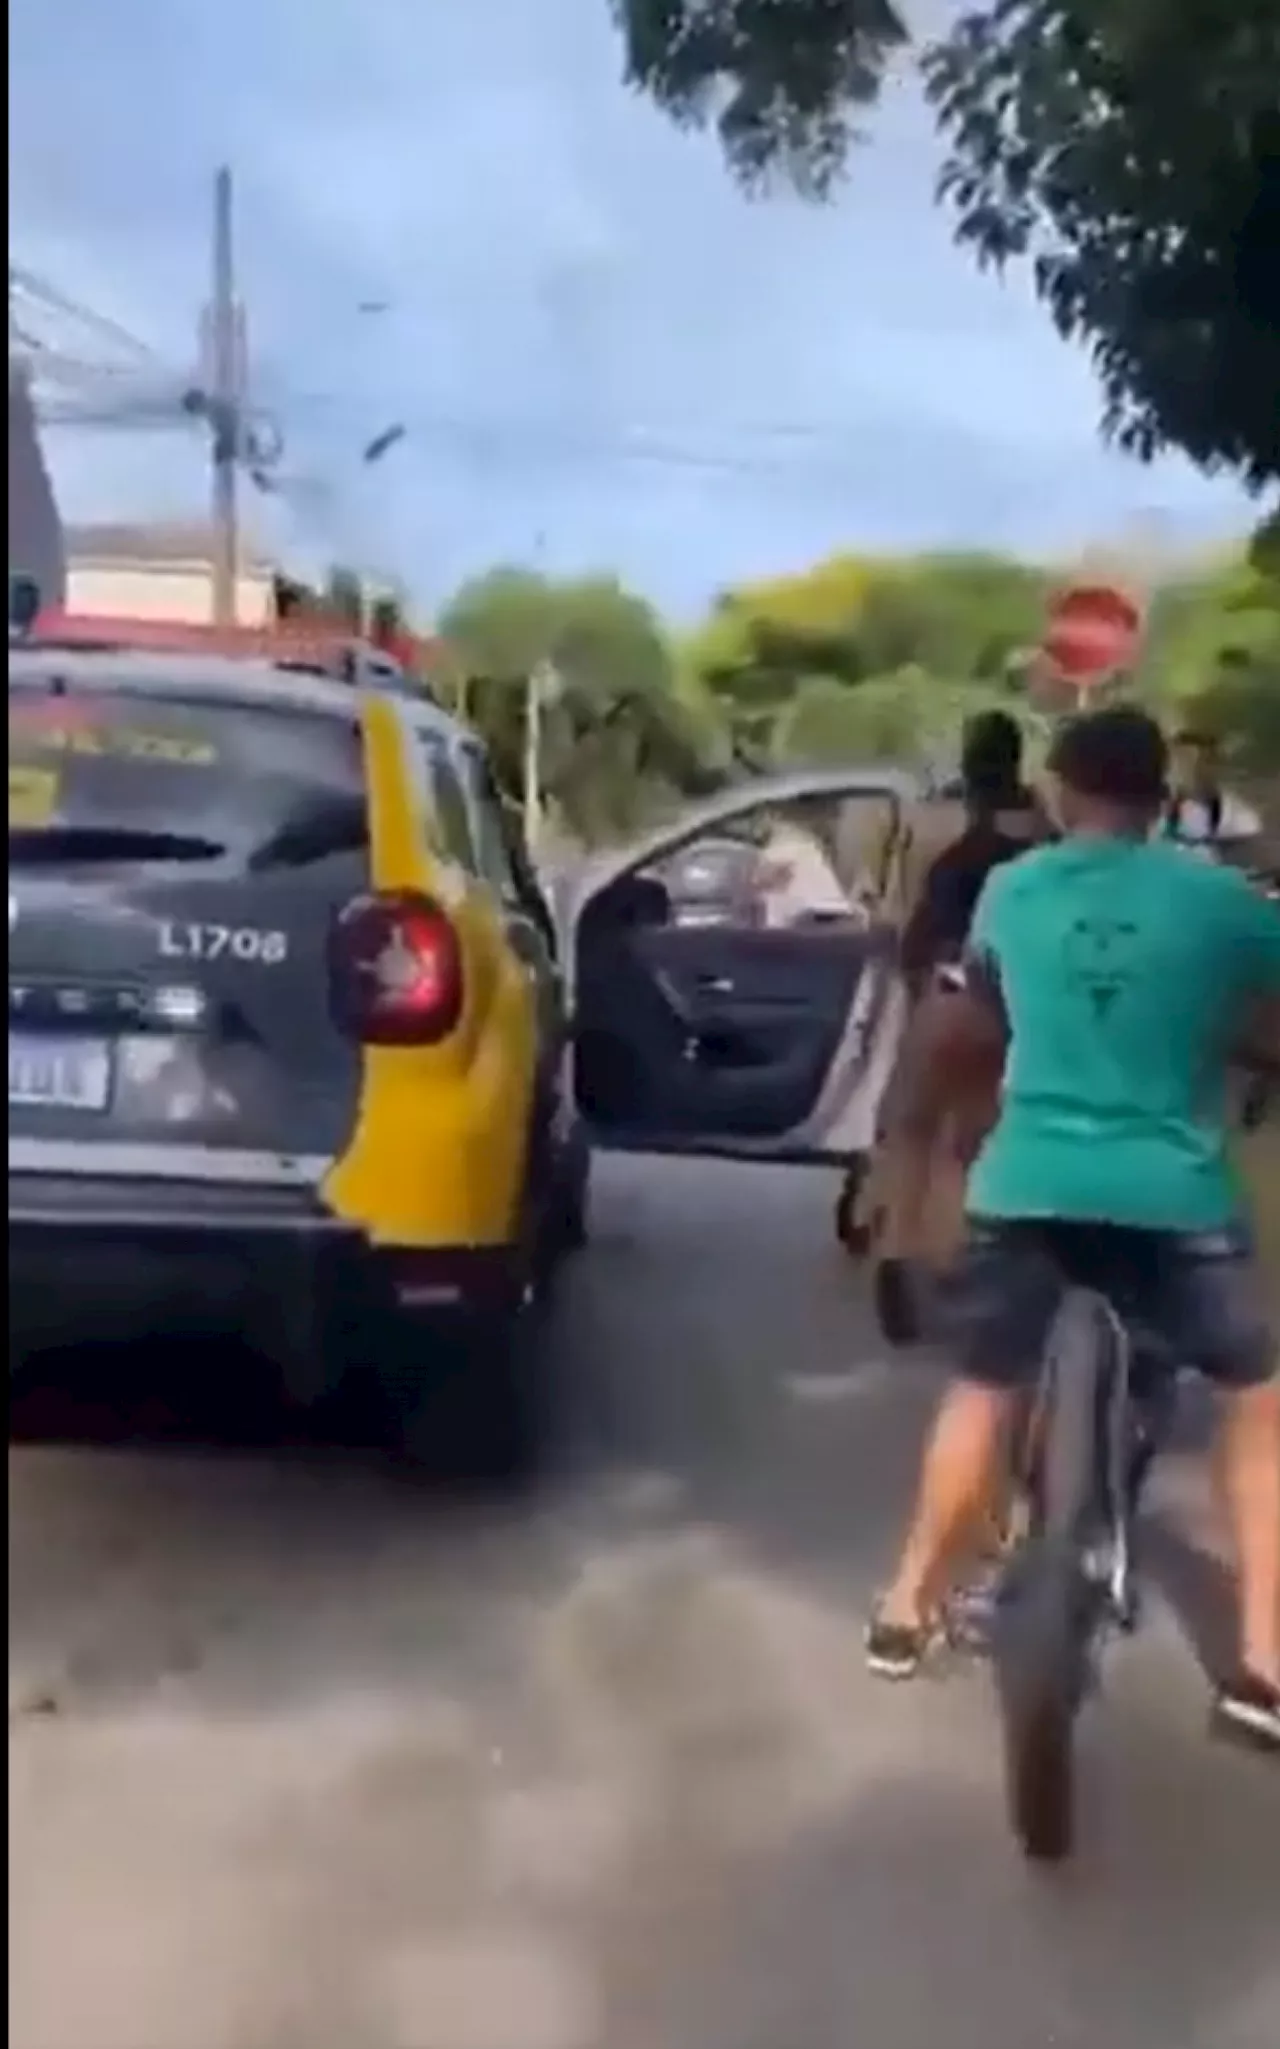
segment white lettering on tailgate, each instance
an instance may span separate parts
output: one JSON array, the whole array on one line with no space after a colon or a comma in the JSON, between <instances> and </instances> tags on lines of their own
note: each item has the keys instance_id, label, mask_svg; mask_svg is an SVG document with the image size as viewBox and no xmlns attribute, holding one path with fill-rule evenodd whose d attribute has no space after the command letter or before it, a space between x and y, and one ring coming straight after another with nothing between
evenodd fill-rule
<instances>
[{"instance_id":1,"label":"white lettering on tailgate","mask_svg":"<svg viewBox=\"0 0 1280 2049\"><path fill-rule=\"evenodd\" d=\"M166 958L212 962L227 958L243 964L271 966L281 964L288 956L288 938L283 930L251 927L232 927L221 924L164 920L159 926L159 952Z\"/></svg>"}]
</instances>

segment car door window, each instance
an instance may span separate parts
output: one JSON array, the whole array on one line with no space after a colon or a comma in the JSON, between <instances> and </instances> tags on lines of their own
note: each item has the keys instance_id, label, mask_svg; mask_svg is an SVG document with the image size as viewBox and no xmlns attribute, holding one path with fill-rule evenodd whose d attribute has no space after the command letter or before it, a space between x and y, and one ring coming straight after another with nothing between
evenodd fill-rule
<instances>
[{"instance_id":1,"label":"car door window","mask_svg":"<svg viewBox=\"0 0 1280 2049\"><path fill-rule=\"evenodd\" d=\"M491 884L508 910L536 927L553 962L559 953L555 925L538 876L527 856L520 833L513 822L499 790L488 760L478 748L467 746L463 764L480 875Z\"/></svg>"},{"instance_id":2,"label":"car door window","mask_svg":"<svg viewBox=\"0 0 1280 2049\"><path fill-rule=\"evenodd\" d=\"M517 902L521 895L521 878L514 854L514 839L507 825L502 798L488 762L477 748L468 747L462 759L472 836L476 849L479 872L508 904Z\"/></svg>"},{"instance_id":3,"label":"car door window","mask_svg":"<svg viewBox=\"0 0 1280 2049\"><path fill-rule=\"evenodd\" d=\"M428 813L429 831L447 857L474 875L481 875L483 870L473 828L471 808L446 735L418 730L416 736L420 787Z\"/></svg>"}]
</instances>

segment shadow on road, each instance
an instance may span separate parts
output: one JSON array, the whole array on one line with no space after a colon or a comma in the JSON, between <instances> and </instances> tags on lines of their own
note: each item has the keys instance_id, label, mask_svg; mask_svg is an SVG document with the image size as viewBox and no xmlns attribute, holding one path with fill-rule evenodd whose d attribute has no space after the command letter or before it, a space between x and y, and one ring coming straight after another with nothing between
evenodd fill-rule
<instances>
[{"instance_id":1,"label":"shadow on road","mask_svg":"<svg viewBox=\"0 0 1280 2049\"><path fill-rule=\"evenodd\" d=\"M1189 1645L1207 1679L1217 1682L1230 1674L1237 1662L1235 1585L1232 1574L1218 1558L1192 1542L1166 1521L1155 1522L1143 1533L1143 1566L1170 1606Z\"/></svg>"},{"instance_id":2,"label":"shadow on road","mask_svg":"<svg viewBox=\"0 0 1280 2049\"><path fill-rule=\"evenodd\" d=\"M34 1451L52 1507L52 1537L27 1543L12 1568L10 1652L21 1660L27 1626L44 1642L52 1635L50 1550L68 1558L65 1581L81 1598L73 1548L83 1542L122 1579L145 1563L159 1610L181 1612L183 1642L200 1639L202 1609L242 1616L257 1658L181 1656L216 1691L239 1686L261 1704L278 1688L325 1692L376 1683L386 1599L405 1610L391 1658L397 1684L434 1676L434 1631L501 1641L516 1611L553 1611L591 1561L619 1562L619 1601L637 1598L620 1562L662 1556L685 1541L712 1546L734 1569L764 1574L830 1611L854 1643L910 1499L922 1430L936 1390L936 1368L914 1356L887 1355L867 1322L861 1274L829 1240L827 1183L816 1176L608 1164L598 1241L568 1276L549 1358L559 1425L542 1491L531 1503L460 1501L446 1471L424 1480L396 1471L379 1447L366 1405L339 1404L312 1418L283 1413L253 1355L218 1340L54 1356L11 1410L11 1442L80 1446L80 1456ZM1214 1569L1164 1528L1151 1539L1151 1568L1188 1596L1198 1646L1220 1642L1222 1590ZM286 1570L293 1594L282 1614L274 1574ZM272 1612L271 1638L260 1641L259 1618Z\"/></svg>"},{"instance_id":3,"label":"shadow on road","mask_svg":"<svg viewBox=\"0 0 1280 2049\"><path fill-rule=\"evenodd\" d=\"M871 2049L1099 2049L1271 2049L1280 1822L1266 1768L1207 1748L1201 1695L1158 1630L1136 1645L1086 1736L1084 1852L1078 1873L1048 1888L1018 1865L1001 1824L992 1712L982 1676L886 1691L862 1670L860 1624L904 1513L934 1378L928 1366L884 1357L869 1328L858 1277L829 1242L827 1188L806 1178L631 1166L605 1176L599 1241L568 1280L561 1337L562 1438L543 1494L525 1505L462 1504L399 1478L333 1429L284 1445L263 1408L243 1408L245 1361L184 1349L177 1406L171 1357L139 1361L136 1395L109 1428L89 1382L90 1451L25 1448L11 1462L11 1693L32 1734L29 1834L55 1918L70 1868L84 1869L85 1772L111 1823L94 1897L114 1889L122 1842L145 1816L150 1870L180 1872L186 1914L226 1870L269 1873L274 1904L257 1932L327 2028L280 2039L364 2041L353 2006L369 1956L435 1928L479 1938L511 1923L587 1958L607 2019L581 2049L846 2049L854 2034ZM39 1778L42 1734L58 1749L58 1775ZM164 1904L160 1883L137 1897L140 1923Z\"/></svg>"},{"instance_id":4,"label":"shadow on road","mask_svg":"<svg viewBox=\"0 0 1280 2049\"><path fill-rule=\"evenodd\" d=\"M57 1443L132 1450L283 1451L314 1446L365 1448L371 1439L353 1404L316 1413L286 1412L272 1390L272 1371L246 1348L221 1337L52 1348L26 1363L22 1377L11 1386L9 1429L11 1443Z\"/></svg>"},{"instance_id":5,"label":"shadow on road","mask_svg":"<svg viewBox=\"0 0 1280 2049\"><path fill-rule=\"evenodd\" d=\"M1181 1786L1161 1758L1130 1744L1119 1762L1091 1852L1063 1874L1029 1872L992 1835L988 1794L927 1769L889 1775L860 1795L839 1819L729 1879L724 1890L681 1902L690 1919L688 1970L655 1979L638 1954L617 2003L640 2023L624 2030L616 2049L757 2049L844 2049L855 2039L882 2049L1044 2044L1046 2049L1267 2049L1276 1993L1273 1919L1268 1895L1276 1861L1256 1836L1238 1850L1246 1780L1212 1788L1204 1777ZM1231 1915L1205 1912L1213 1872L1231 1872ZM1134 1832L1134 1813L1159 1817L1155 1831Z\"/></svg>"}]
</instances>

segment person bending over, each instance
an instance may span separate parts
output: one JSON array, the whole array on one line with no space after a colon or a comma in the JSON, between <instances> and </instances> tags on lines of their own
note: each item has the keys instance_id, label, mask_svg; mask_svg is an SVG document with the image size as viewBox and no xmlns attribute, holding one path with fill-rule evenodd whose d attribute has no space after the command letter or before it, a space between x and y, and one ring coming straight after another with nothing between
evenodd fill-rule
<instances>
[{"instance_id":1,"label":"person bending over","mask_svg":"<svg viewBox=\"0 0 1280 2049\"><path fill-rule=\"evenodd\" d=\"M1234 871L1189 860L1177 847L1149 837L1164 798L1168 755L1158 727L1140 710L1117 706L1078 719L1058 734L1049 763L1063 838L995 871L983 889L970 934L963 991L952 998L915 1081L923 1096L945 1097L948 1069L972 1073L974 1062L1005 1057L1000 1109L969 1176L966 1239L951 1293L957 1366L928 1443L913 1522L895 1575L867 1631L868 1662L884 1677L910 1677L929 1645L937 1614L1001 1485L1003 1445L1019 1391L1034 1383L1065 1285L1095 1287L1160 1334L1220 1391L1221 1478L1239 1578L1237 1671L1220 1686L1215 1713L1226 1728L1280 1744L1280 1377L1228 1144L1228 1065L1247 1024L1260 1057L1280 1062L1280 913Z\"/></svg>"},{"instance_id":2,"label":"person bending over","mask_svg":"<svg viewBox=\"0 0 1280 2049\"><path fill-rule=\"evenodd\" d=\"M959 1206L961 1177L966 1163L965 1131L975 1117L988 1122L997 1075L980 1077L981 1089L972 1106L953 1099L934 1116L921 1114L921 1098L911 1086L911 1074L926 1054L934 1027L930 1012L939 995L939 971L962 958L977 901L990 874L1049 835L1048 821L1023 781L1023 736L1016 720L998 710L977 715L966 724L962 745L961 776L965 808L965 828L931 863L900 941L899 961L913 1004L885 1111L885 1142L875 1181L879 1202L874 1285L879 1324L893 1343L907 1343L917 1334L918 1320L911 1274L922 1248L920 1223L928 1212L935 1243Z\"/></svg>"}]
</instances>

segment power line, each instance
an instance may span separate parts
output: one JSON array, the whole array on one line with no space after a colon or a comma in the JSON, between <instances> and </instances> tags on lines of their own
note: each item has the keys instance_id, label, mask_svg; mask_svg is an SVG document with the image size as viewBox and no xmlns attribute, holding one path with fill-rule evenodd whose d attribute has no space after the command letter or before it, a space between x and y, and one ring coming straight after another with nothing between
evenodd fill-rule
<instances>
[{"instance_id":1,"label":"power line","mask_svg":"<svg viewBox=\"0 0 1280 2049\"><path fill-rule=\"evenodd\" d=\"M412 395L383 392L378 396L381 405L400 408L407 427L432 431L443 425L461 425L514 435L529 431L584 439L580 428L562 420L521 415L468 416L436 410L416 411ZM842 423L817 420L775 419L724 422L721 432L737 443L826 448L845 440L852 452L857 444L857 433ZM369 410L365 399L353 392L290 390L286 384L278 384L271 402L292 418L304 421L307 413L342 417L348 421ZM698 453L700 444L683 437L679 428L666 423L635 420L610 431L609 442L629 445L672 445ZM588 429L586 438L601 440L599 429Z\"/></svg>"},{"instance_id":2,"label":"power line","mask_svg":"<svg viewBox=\"0 0 1280 2049\"><path fill-rule=\"evenodd\" d=\"M438 408L424 409L400 396L397 415L406 437L453 445L459 456L481 462L607 463L732 476L791 476L842 481L862 468L865 442L858 432L843 424L789 420L725 423L714 439L685 433L679 427L634 422L611 427L547 416L466 414ZM286 421L294 442L340 423L345 433L371 409L356 393L292 392L278 379L271 392L271 408ZM397 408L397 394L381 393L379 403Z\"/></svg>"},{"instance_id":3,"label":"power line","mask_svg":"<svg viewBox=\"0 0 1280 2049\"><path fill-rule=\"evenodd\" d=\"M352 435L351 466L404 440L426 441L463 464L485 469L535 466L628 468L724 479L748 478L842 487L859 474L863 458L860 437L846 429L795 419L726 424L713 436L691 435L672 425L633 422L611 426L551 417L465 414L440 407L395 406L395 428L384 427L357 393L290 389L287 379L265 379L269 408L249 402L243 323L229 276L222 278L206 321L206 367L195 375L166 367L155 350L23 265L10 265L10 344L26 356L41 388L40 417L52 426L148 430L197 425L210 434L216 485L215 533L234 532L236 466L244 468L256 486L309 525L345 488L319 450L320 475L286 465L283 419L295 441L337 424ZM68 346L56 329L67 322L129 357L128 367L98 359L81 344ZM219 546L225 585L227 548ZM378 408L393 409L383 393Z\"/></svg>"},{"instance_id":4,"label":"power line","mask_svg":"<svg viewBox=\"0 0 1280 2049\"><path fill-rule=\"evenodd\" d=\"M71 322L95 336L100 343L109 343L141 365L154 366L160 361L155 351L117 322L95 312L87 306L63 293L42 276L23 265L11 262L9 266L9 287L11 319L15 300L27 302L28 306Z\"/></svg>"},{"instance_id":5,"label":"power line","mask_svg":"<svg viewBox=\"0 0 1280 2049\"><path fill-rule=\"evenodd\" d=\"M49 345L23 325L22 340L46 391L41 417L60 426L147 428L203 423L214 441L215 470L222 455L222 493L237 461L245 466L258 487L299 512L337 489L332 481L283 468L285 440L279 419L305 440L309 414L316 424L345 421L366 451L384 442L388 429L369 435L372 408L353 393L290 390L286 380L270 380L271 410L247 403L243 341L237 328L229 342L230 395L220 390L213 360L203 380L168 370L157 384L158 355L126 330L86 307L25 266L11 265L11 337L14 289L130 353L132 371L86 358L82 351ZM752 477L843 484L861 463L861 447L857 436L820 423L789 420L733 423L713 439L690 436L670 427L636 423L609 428L551 418L467 415L410 405L399 408L394 440L424 440L451 449L456 460L490 469L518 464L628 467L709 477ZM152 372L144 385L136 377L142 362ZM232 326L240 319L233 303Z\"/></svg>"},{"instance_id":6,"label":"power line","mask_svg":"<svg viewBox=\"0 0 1280 2049\"><path fill-rule=\"evenodd\" d=\"M198 427L210 435L221 510L214 515L214 532L225 532L228 479L240 464L264 490L283 452L283 439L273 419L247 403L242 314L234 302L217 314L218 286L206 320L205 370L167 366L157 351L115 321L98 313L25 264L9 264L9 347L28 372L41 424L66 428L153 430Z\"/></svg>"},{"instance_id":7,"label":"power line","mask_svg":"<svg viewBox=\"0 0 1280 2049\"><path fill-rule=\"evenodd\" d=\"M402 421L406 436L451 444L459 455L485 464L530 460L561 464L604 462L710 474L846 478L860 468L861 446L852 433L840 445L834 435L814 430L810 440L778 444L718 446L628 430L611 433L576 428L563 422L436 415L407 412Z\"/></svg>"}]
</instances>

